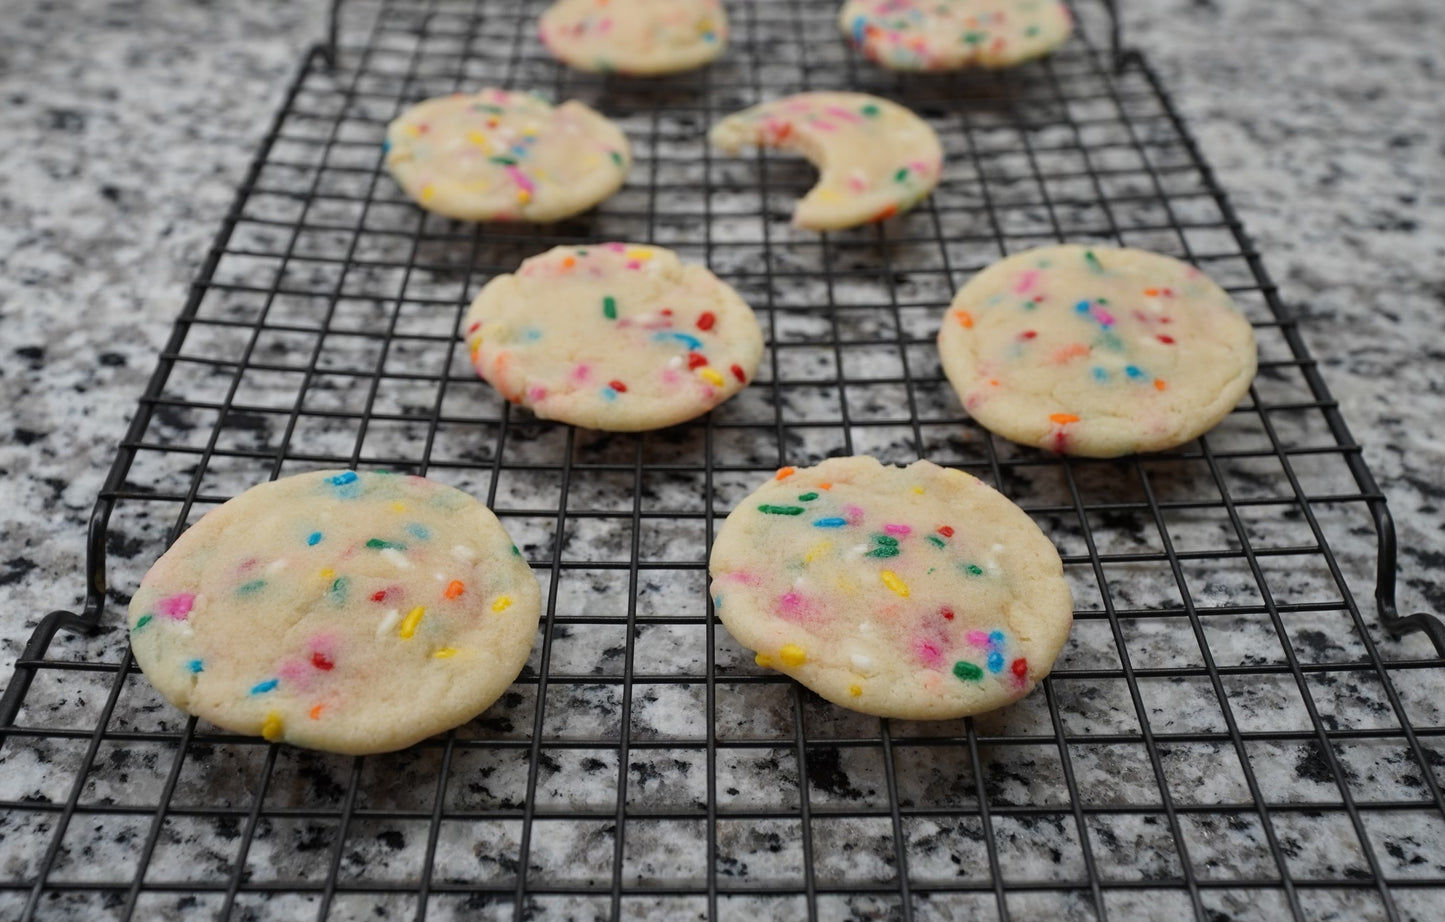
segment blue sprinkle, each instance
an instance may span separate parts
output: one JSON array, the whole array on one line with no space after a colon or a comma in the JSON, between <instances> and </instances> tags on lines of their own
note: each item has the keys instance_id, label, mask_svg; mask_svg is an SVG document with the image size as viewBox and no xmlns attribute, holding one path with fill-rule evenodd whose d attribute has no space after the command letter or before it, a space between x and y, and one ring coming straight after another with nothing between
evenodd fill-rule
<instances>
[{"instance_id":1,"label":"blue sprinkle","mask_svg":"<svg viewBox=\"0 0 1445 922\"><path fill-rule=\"evenodd\" d=\"M1136 366L1130 365L1124 369L1127 376L1131 378L1139 378L1143 376L1143 372Z\"/></svg>"},{"instance_id":2,"label":"blue sprinkle","mask_svg":"<svg viewBox=\"0 0 1445 922\"><path fill-rule=\"evenodd\" d=\"M1004 658L1001 652L995 650L990 653L987 658L987 664L990 671L994 673L998 673L1002 670L1004 663Z\"/></svg>"},{"instance_id":3,"label":"blue sprinkle","mask_svg":"<svg viewBox=\"0 0 1445 922\"><path fill-rule=\"evenodd\" d=\"M998 630L994 630L989 634L988 639L991 646L1001 646L1005 640L1005 636L1003 632Z\"/></svg>"},{"instance_id":4,"label":"blue sprinkle","mask_svg":"<svg viewBox=\"0 0 1445 922\"><path fill-rule=\"evenodd\" d=\"M521 331L520 339L525 342L534 342L542 338L543 334L542 331L534 327L528 327Z\"/></svg>"},{"instance_id":5,"label":"blue sprinkle","mask_svg":"<svg viewBox=\"0 0 1445 922\"><path fill-rule=\"evenodd\" d=\"M864 44L866 35L866 19L862 16L856 16L852 22L852 31L854 43L860 46Z\"/></svg>"},{"instance_id":6,"label":"blue sprinkle","mask_svg":"<svg viewBox=\"0 0 1445 922\"><path fill-rule=\"evenodd\" d=\"M713 597L713 603L715 609L722 607L723 601L723 597L720 595Z\"/></svg>"},{"instance_id":7,"label":"blue sprinkle","mask_svg":"<svg viewBox=\"0 0 1445 922\"><path fill-rule=\"evenodd\" d=\"M279 679L272 678L256 684L250 691L251 696L265 693L274 690L279 684Z\"/></svg>"},{"instance_id":8,"label":"blue sprinkle","mask_svg":"<svg viewBox=\"0 0 1445 922\"><path fill-rule=\"evenodd\" d=\"M327 479L327 482L337 486L341 486L353 483L359 478L355 471L346 471Z\"/></svg>"},{"instance_id":9,"label":"blue sprinkle","mask_svg":"<svg viewBox=\"0 0 1445 922\"><path fill-rule=\"evenodd\" d=\"M411 534L421 540L430 540L431 534L428 529L417 523L411 523L406 526L406 530Z\"/></svg>"},{"instance_id":10,"label":"blue sprinkle","mask_svg":"<svg viewBox=\"0 0 1445 922\"><path fill-rule=\"evenodd\" d=\"M511 151L518 156L524 156L527 152L526 146L521 144L516 144L511 147Z\"/></svg>"},{"instance_id":11,"label":"blue sprinkle","mask_svg":"<svg viewBox=\"0 0 1445 922\"><path fill-rule=\"evenodd\" d=\"M307 539L308 546L315 546L321 541L323 536L321 532L317 531L310 534Z\"/></svg>"},{"instance_id":12,"label":"blue sprinkle","mask_svg":"<svg viewBox=\"0 0 1445 922\"><path fill-rule=\"evenodd\" d=\"M615 401L618 395L618 393L609 385L601 388L600 393L603 398L608 401Z\"/></svg>"},{"instance_id":13,"label":"blue sprinkle","mask_svg":"<svg viewBox=\"0 0 1445 922\"><path fill-rule=\"evenodd\" d=\"M383 154L385 154L389 152L391 148L391 144L389 140L383 140L381 147Z\"/></svg>"},{"instance_id":14,"label":"blue sprinkle","mask_svg":"<svg viewBox=\"0 0 1445 922\"><path fill-rule=\"evenodd\" d=\"M188 662L187 667L191 673L196 674L204 672L203 661L199 659L193 659Z\"/></svg>"},{"instance_id":15,"label":"blue sprinkle","mask_svg":"<svg viewBox=\"0 0 1445 922\"><path fill-rule=\"evenodd\" d=\"M711 31L705 31L703 34L703 39L707 42L711 43L716 41L716 34Z\"/></svg>"},{"instance_id":16,"label":"blue sprinkle","mask_svg":"<svg viewBox=\"0 0 1445 922\"><path fill-rule=\"evenodd\" d=\"M1109 380L1109 373L1102 367L1095 366L1092 370L1093 377L1097 381L1103 382Z\"/></svg>"},{"instance_id":17,"label":"blue sprinkle","mask_svg":"<svg viewBox=\"0 0 1445 922\"><path fill-rule=\"evenodd\" d=\"M662 331L654 334L653 340L659 342L664 342L670 340L674 340L684 345L691 351L696 351L702 347L702 341L688 334L672 331Z\"/></svg>"},{"instance_id":18,"label":"blue sprinkle","mask_svg":"<svg viewBox=\"0 0 1445 922\"><path fill-rule=\"evenodd\" d=\"M360 495L361 486L357 474L352 471L347 471L326 479L335 489L336 496L345 499L354 498Z\"/></svg>"},{"instance_id":19,"label":"blue sprinkle","mask_svg":"<svg viewBox=\"0 0 1445 922\"><path fill-rule=\"evenodd\" d=\"M1080 313L1088 313L1091 308L1090 301L1081 301L1076 304L1076 311Z\"/></svg>"},{"instance_id":20,"label":"blue sprinkle","mask_svg":"<svg viewBox=\"0 0 1445 922\"><path fill-rule=\"evenodd\" d=\"M824 528L837 528L846 526L848 524L846 519L839 517L820 518L813 523L815 527Z\"/></svg>"}]
</instances>

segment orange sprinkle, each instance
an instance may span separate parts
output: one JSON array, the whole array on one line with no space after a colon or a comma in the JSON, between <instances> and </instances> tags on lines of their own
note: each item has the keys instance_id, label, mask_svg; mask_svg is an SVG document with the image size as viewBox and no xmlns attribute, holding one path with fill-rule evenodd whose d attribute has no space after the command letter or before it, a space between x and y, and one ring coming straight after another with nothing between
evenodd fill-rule
<instances>
[{"instance_id":1,"label":"orange sprinkle","mask_svg":"<svg viewBox=\"0 0 1445 922\"><path fill-rule=\"evenodd\" d=\"M884 208L874 217L873 221L881 221L891 217L898 213L898 209L896 204L891 203Z\"/></svg>"},{"instance_id":2,"label":"orange sprinkle","mask_svg":"<svg viewBox=\"0 0 1445 922\"><path fill-rule=\"evenodd\" d=\"M795 467L787 466L778 471L775 478L777 480L783 480L795 473Z\"/></svg>"},{"instance_id":3,"label":"orange sprinkle","mask_svg":"<svg viewBox=\"0 0 1445 922\"><path fill-rule=\"evenodd\" d=\"M1160 391L1166 390L1167 386L1166 382L1162 379L1155 379L1153 383L1155 388Z\"/></svg>"},{"instance_id":4,"label":"orange sprinkle","mask_svg":"<svg viewBox=\"0 0 1445 922\"><path fill-rule=\"evenodd\" d=\"M987 383L992 387L996 387L1000 386L1000 382L996 379L989 379Z\"/></svg>"},{"instance_id":5,"label":"orange sprinkle","mask_svg":"<svg viewBox=\"0 0 1445 922\"><path fill-rule=\"evenodd\" d=\"M822 483L818 484L818 489L825 490L823 491L831 490L832 486L831 482L826 483Z\"/></svg>"},{"instance_id":6,"label":"orange sprinkle","mask_svg":"<svg viewBox=\"0 0 1445 922\"><path fill-rule=\"evenodd\" d=\"M1075 357L1089 355L1089 348L1081 343L1074 343L1055 350L1050 357L1050 362L1061 364Z\"/></svg>"},{"instance_id":7,"label":"orange sprinkle","mask_svg":"<svg viewBox=\"0 0 1445 922\"><path fill-rule=\"evenodd\" d=\"M444 592L444 597L448 599L454 599L461 595L465 589L464 583L458 580L454 580L449 583Z\"/></svg>"},{"instance_id":8,"label":"orange sprinkle","mask_svg":"<svg viewBox=\"0 0 1445 922\"><path fill-rule=\"evenodd\" d=\"M1050 415L1049 419L1053 422L1060 425L1066 425L1072 423L1078 422L1080 418L1076 415L1067 413L1055 413Z\"/></svg>"},{"instance_id":9,"label":"orange sprinkle","mask_svg":"<svg viewBox=\"0 0 1445 922\"><path fill-rule=\"evenodd\" d=\"M974 325L974 319L970 313L966 311L959 310L954 312L953 315L960 325L967 329L971 329Z\"/></svg>"},{"instance_id":10,"label":"orange sprinkle","mask_svg":"<svg viewBox=\"0 0 1445 922\"><path fill-rule=\"evenodd\" d=\"M318 704L313 707L308 712L310 719L314 720L318 719L325 707L325 704Z\"/></svg>"},{"instance_id":11,"label":"orange sprinkle","mask_svg":"<svg viewBox=\"0 0 1445 922\"><path fill-rule=\"evenodd\" d=\"M576 264L576 257L568 256L561 262L564 269L572 269Z\"/></svg>"},{"instance_id":12,"label":"orange sprinkle","mask_svg":"<svg viewBox=\"0 0 1445 922\"><path fill-rule=\"evenodd\" d=\"M1155 288L1148 288L1143 291L1145 296L1150 297L1157 297L1160 293L1159 289Z\"/></svg>"}]
</instances>

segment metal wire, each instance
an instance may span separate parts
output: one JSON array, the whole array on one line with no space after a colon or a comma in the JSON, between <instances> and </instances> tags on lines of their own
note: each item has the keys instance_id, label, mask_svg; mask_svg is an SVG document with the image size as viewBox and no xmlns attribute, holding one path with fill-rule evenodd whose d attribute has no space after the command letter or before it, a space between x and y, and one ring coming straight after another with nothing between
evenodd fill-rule
<instances>
[{"instance_id":1,"label":"metal wire","mask_svg":"<svg viewBox=\"0 0 1445 922\"><path fill-rule=\"evenodd\" d=\"M653 82L576 74L553 64L533 37L540 0L360 0L303 63L226 218L120 449L91 523L85 611L52 613L37 627L0 704L0 918L349 917L1009 919L1045 913L1072 919L1433 918L1445 877L1441 688L1445 633L1434 617L1394 612L1394 537L1383 497L1231 206L1147 61L1119 47L1112 2L1078 2L1080 36L1056 56L1009 73L916 78L878 71L832 39L835 0L733 3L730 53L706 70ZM402 753L355 759L312 754L222 732L164 706L134 668L115 613L150 561L204 510L267 478L325 466L402 469L450 482L486 499L517 539L548 591L540 643L518 684L478 721ZM861 451L902 463L923 456L981 475L1023 506L1059 544L1078 607L1074 637L1041 691L1002 713L940 724L881 721L840 711L751 663L714 621L706 591L706 557L719 517L775 467ZM1172 453L1107 462L1049 456L995 439L964 416L938 368L932 338L953 289L992 259L1062 239L1148 246L1195 262L1226 285L1256 324L1262 363L1248 400L1211 434ZM499 400L470 370L456 332L470 298L489 277L552 245L609 239L655 242L714 268L757 308L771 346L758 382L709 417L659 433L610 437L539 421ZM627 187L591 214L550 227L470 226L423 215L385 177L379 147L386 121L417 99L483 84L532 88L592 102L627 128L637 159ZM921 111L941 132L948 178L918 210L887 225L819 236L791 229L787 215L812 173L784 155L717 158L702 136L720 114L792 91L838 88L878 92ZM1330 536L1375 527L1381 536L1373 594L1387 628L1425 630L1432 646L1388 641L1356 603L1360 561L1336 556ZM56 632L82 627L92 636L59 644Z\"/></svg>"}]
</instances>

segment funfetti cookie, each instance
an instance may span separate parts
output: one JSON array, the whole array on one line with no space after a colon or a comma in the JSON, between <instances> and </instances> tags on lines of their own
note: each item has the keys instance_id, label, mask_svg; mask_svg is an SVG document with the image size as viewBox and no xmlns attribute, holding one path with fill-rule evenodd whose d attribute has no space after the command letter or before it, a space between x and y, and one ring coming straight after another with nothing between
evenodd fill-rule
<instances>
[{"instance_id":1,"label":"funfetti cookie","mask_svg":"<svg viewBox=\"0 0 1445 922\"><path fill-rule=\"evenodd\" d=\"M477 295L466 317L465 334L474 367L507 399L531 409L538 416L596 429L629 432L666 427L701 415L741 390L753 377L763 350L763 337L754 313L735 291L701 265L684 265L669 249L635 244L607 243L588 246L561 246L523 262L515 274L494 277Z\"/></svg>"},{"instance_id":2,"label":"funfetti cookie","mask_svg":"<svg viewBox=\"0 0 1445 922\"><path fill-rule=\"evenodd\" d=\"M1064 43L1072 32L1072 16L1061 0L847 0L839 14L839 26L852 45L871 60L889 69L909 71L943 71L974 67L993 69L1010 67L1047 54Z\"/></svg>"},{"instance_id":3,"label":"funfetti cookie","mask_svg":"<svg viewBox=\"0 0 1445 922\"><path fill-rule=\"evenodd\" d=\"M630 145L615 124L582 103L572 100L555 107L536 95L490 88L476 92L428 99L406 110L388 126L385 147L385 165L410 198L427 210L461 220L551 222L582 212L613 194L621 186L631 164Z\"/></svg>"},{"instance_id":4,"label":"funfetti cookie","mask_svg":"<svg viewBox=\"0 0 1445 922\"><path fill-rule=\"evenodd\" d=\"M718 0L558 0L540 16L539 37L551 54L571 67L588 72L615 72L643 77L689 70L705 65L721 55L727 46L728 24L726 14Z\"/></svg>"},{"instance_id":5,"label":"funfetti cookie","mask_svg":"<svg viewBox=\"0 0 1445 922\"><path fill-rule=\"evenodd\" d=\"M886 219L914 207L938 185L942 166L942 149L935 131L913 112L885 99L860 93L820 92L800 94L758 105L726 117L710 130L710 143L733 155L749 144L801 153L821 171L818 182L797 204L792 218L795 226L815 230L834 230Z\"/></svg>"},{"instance_id":6,"label":"funfetti cookie","mask_svg":"<svg viewBox=\"0 0 1445 922\"><path fill-rule=\"evenodd\" d=\"M1247 393L1257 367L1254 331L1226 292L1196 268L1169 257L1135 249L1068 245L1042 248L1015 255L985 269L959 290L937 336L942 367L968 412L983 426L1012 441L1069 454L1101 458L1167 449L1187 442L1218 424Z\"/></svg>"},{"instance_id":7,"label":"funfetti cookie","mask_svg":"<svg viewBox=\"0 0 1445 922\"><path fill-rule=\"evenodd\" d=\"M455 489L413 476L323 470L256 486L213 510L185 532L146 574L129 607L130 641L135 660L156 689L173 705L226 729L311 748L356 755L395 750L469 721L488 707L513 682L525 664L536 635L540 612L539 584L494 515L481 504Z\"/></svg>"},{"instance_id":8,"label":"funfetti cookie","mask_svg":"<svg viewBox=\"0 0 1445 922\"><path fill-rule=\"evenodd\" d=\"M716 613L738 643L756 652L757 663L785 673L834 703L869 714L910 719L946 719L975 714L1005 705L1027 694L1053 666L1072 623L1072 602L1056 549L1022 509L974 477L923 461L899 469L862 456L830 459L812 468L786 468L735 507L719 531L710 556L711 590Z\"/></svg>"}]
</instances>

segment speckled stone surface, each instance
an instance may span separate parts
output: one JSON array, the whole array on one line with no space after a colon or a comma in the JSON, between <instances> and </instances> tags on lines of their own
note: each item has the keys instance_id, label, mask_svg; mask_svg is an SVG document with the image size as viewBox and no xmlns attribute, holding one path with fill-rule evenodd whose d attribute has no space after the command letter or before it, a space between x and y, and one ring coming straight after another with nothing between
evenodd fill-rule
<instances>
[{"instance_id":1,"label":"speckled stone surface","mask_svg":"<svg viewBox=\"0 0 1445 922\"><path fill-rule=\"evenodd\" d=\"M89 510L176 313L305 47L322 30L323 2L20 2L7 8L0 45L0 459L0 682L42 613L79 604ZM1345 4L1312 0L1126 0L1129 42L1146 50L1257 245L1395 513L1402 546L1400 608L1445 611L1445 514L1440 265L1445 265L1444 26L1431 0ZM869 883L895 891L897 853L888 802L922 810L901 820L911 880L978 887L920 898L916 919L997 918L988 841L1010 881L1078 880L1089 860L1104 878L1178 877L1183 841L1197 879L1277 876L1257 813L1091 813L1084 842L1071 810L1060 748L1051 742L982 747L977 775L959 748L912 745L896 749L891 777L877 746L794 745L795 713L816 740L877 736L877 722L836 710L781 683L720 683L714 794L719 809L778 816L718 821L715 869L720 886L797 882L807 862L796 807L804 790L813 809L810 868L818 885ZM707 766L697 745L633 749L623 772L614 745L625 729L630 739L696 742L704 733L706 637L698 622L660 620L635 629L633 660L667 681L635 684L626 714L620 697L629 644L619 614L702 619L705 588L696 570L630 585L620 560L679 561L701 546L700 519L650 520L633 536L629 482L601 474L573 482L572 505L615 505L620 518L575 518L558 541L546 515L507 519L527 555L601 564L565 572L555 591L557 611L591 617L553 629L549 670L578 680L546 687L544 739L600 743L542 749L533 804L600 818L535 822L527 872L533 885L606 884L612 877L621 778L629 810L695 814L708 800ZM1341 786L1313 742L1250 741L1244 764L1227 742L1161 742L1156 766L1140 745L1070 743L1068 767L1083 803L1158 804L1163 781L1175 805L1250 803L1253 784L1270 803L1337 803ZM425 856L442 750L424 747L362 764L358 809L416 811L420 819L352 819L341 850L335 819L262 815L250 839L249 880L322 879L334 859L341 879L414 879ZM173 805L241 810L237 817L173 816L157 834L149 880L226 878L267 750L205 729L179 770ZM98 809L75 820L51 872L56 881L129 879L150 820L103 807L155 803L175 766L173 746L105 741L79 798ZM1201 665L1197 638L1172 619L1080 620L1059 670L1120 669L1120 640L1134 669ZM431 862L436 881L513 887L523 824L509 817L442 823ZM707 873L702 820L629 818L621 858L624 884L695 881ZM530 786L526 748L456 749L441 799L446 810L520 811ZM1275 811L1272 832L1297 877L1367 874L1367 860L1339 811ZM1365 812L1363 822L1386 875L1445 877L1445 831L1437 812ZM0 800L65 801L84 741L10 739L0 745ZM1426 791L1416 761L1395 742L1360 739L1336 747L1341 782L1359 801L1420 800ZM1123 679L1061 678L1050 687L1068 735L1139 734L1141 720ZM266 806L341 810L352 762L281 748L271 772ZM1219 733L1227 723L1213 688L1200 676L1138 680L1152 733ZM1231 718L1244 732L1308 730L1312 722L1287 673L1223 678ZM78 672L38 679L20 723L88 730L110 691L106 675ZM1392 727L1392 708L1368 678L1323 671L1310 678L1311 697L1327 726ZM1286 658L1260 617L1211 618L1201 629L1216 665L1264 667ZM1321 507L1319 519L1362 605L1372 595L1375 537L1354 506L1346 516ZM168 526L138 515L112 535L112 624ZM0 881L27 880L51 836L49 814L0 815ZM1336 616L1291 619L1294 654L1304 663L1342 663L1362 653ZM523 683L462 734L520 744L531 739L539 689ZM1186 571L1196 605L1260 604L1258 587L1238 568L1197 560ZM110 729L175 732L184 723L136 676L118 697ZM1179 604L1179 586L1166 569L1108 573L1114 605L1142 609ZM1109 919L1186 918L1193 910L1183 892L1115 889L1104 895ZM1216 920L1286 918L1278 892L1204 888L1199 899ZM1304 918L1384 919L1373 890L1301 889ZM1039 889L1008 894L1011 917L1097 918L1082 891ZM1441 725L1445 675L1419 670L1394 673L1405 710L1417 724ZM1102 552L1150 552L1159 537L1131 516L1101 517L1090 528ZM1308 602L1328 578L1287 555L1261 562L1285 602ZM1037 693L978 731L1052 739L1049 703ZM515 509L556 508L555 476L503 476L497 504ZM245 894L235 904L241 918L315 916L315 894ZM439 893L429 903L432 918L510 917L511 899ZM221 907L222 895L141 894L136 918L178 918ZM42 904L45 919L112 918L125 900L77 891ZM722 918L799 918L801 897L723 896ZM897 918L896 896L820 896L819 917ZM331 918L413 914L414 897L340 893ZM537 919L606 917L609 897L551 895L527 902ZM556 463L563 438L555 428L519 426L507 459ZM94 639L59 637L55 658L115 662L126 640L113 626ZM1229 543L1228 523L1185 517L1167 524L1179 551ZM642 483L642 507L701 512L701 484ZM700 918L706 899L624 898L628 918ZM649 438L649 458L691 464L705 446L697 433ZM1108 468L1083 468L1078 488L1087 499L1140 496ZM1280 472L1242 462L1229 478L1237 497L1268 496ZM1297 519L1245 523L1261 545L1307 545ZM780 313L773 335L791 343L830 333L819 317ZM711 650L723 678L759 674L720 629ZM631 464L633 442L581 437L581 458ZM712 446L722 463L765 464L767 446L740 438ZM1043 475L1009 485L1035 504L1068 503L1068 492ZM1068 572L1081 612L1103 609L1095 574L1076 564ZM436 454L487 466L489 449L439 433ZM849 404L857 417L886 417L899 395L883 386ZM1041 522L1074 561L1087 552L1076 520ZM832 350L790 352L797 375L832 376ZM1431 920L1437 894L1399 890L1401 918ZM1386 660L1427 655L1422 640L1373 634ZM823 431L800 429L790 447L803 459L837 449ZM773 418L764 388L737 399L733 419ZM975 809L981 792L995 808L990 839L976 816L928 815L928 808ZM751 477L726 475L714 485L722 510L751 489ZM1197 473L1149 469L1155 489L1198 487ZM901 454L882 430L858 430L854 449ZM1326 493L1346 485L1300 458L1300 475ZM250 472L208 479L208 492L239 492ZM460 395L486 416L500 409L481 386ZM0 888L0 919L16 915L24 893ZM902 317L908 333L926 337L937 313ZM939 461L970 445L924 435ZM184 442L196 433L180 415L157 429ZM950 396L920 394L920 412L947 414ZM1281 376L1260 385L1274 401L1288 401L1292 385ZM276 433L258 422L242 433L264 449ZM485 492L488 478L450 471L451 482ZM899 739L963 731L897 725ZM1258 445L1258 433L1234 433L1215 447ZM830 819L829 809L877 809L875 817ZM1441 745L1426 745L1436 778L1445 776ZM185 470L147 473L184 486ZM721 220L715 240L741 230ZM745 255L719 272L749 270Z\"/></svg>"}]
</instances>

